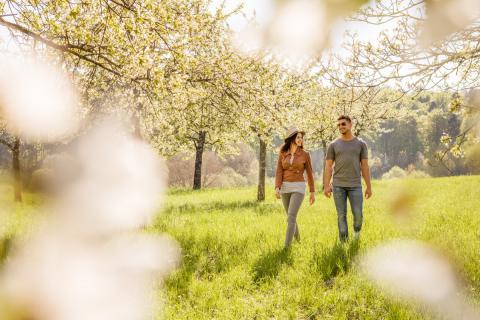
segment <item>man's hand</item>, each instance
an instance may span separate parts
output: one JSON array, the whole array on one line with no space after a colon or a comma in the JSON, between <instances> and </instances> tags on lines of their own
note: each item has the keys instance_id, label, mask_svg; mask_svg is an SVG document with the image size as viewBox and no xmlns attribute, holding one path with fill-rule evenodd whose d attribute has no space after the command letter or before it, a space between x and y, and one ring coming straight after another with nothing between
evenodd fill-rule
<instances>
[{"instance_id":1,"label":"man's hand","mask_svg":"<svg viewBox=\"0 0 480 320\"><path fill-rule=\"evenodd\" d=\"M372 192L370 180L370 171L368 163L368 159L362 159L361 162L361 170L362 176L364 179L366 185L365 198L367 199L371 198L372 194Z\"/></svg>"},{"instance_id":2,"label":"man's hand","mask_svg":"<svg viewBox=\"0 0 480 320\"><path fill-rule=\"evenodd\" d=\"M315 201L315 194L316 193L312 192L310 194L310 200L309 198L310 205L314 205L313 204Z\"/></svg>"},{"instance_id":3,"label":"man's hand","mask_svg":"<svg viewBox=\"0 0 480 320\"><path fill-rule=\"evenodd\" d=\"M372 192L371 188L367 188L365 192L365 198L367 199L371 198L372 194Z\"/></svg>"},{"instance_id":4,"label":"man's hand","mask_svg":"<svg viewBox=\"0 0 480 320\"><path fill-rule=\"evenodd\" d=\"M280 199L281 198L280 194L280 190L281 189L277 188L275 190L275 195L277 199Z\"/></svg>"},{"instance_id":5,"label":"man's hand","mask_svg":"<svg viewBox=\"0 0 480 320\"><path fill-rule=\"evenodd\" d=\"M324 189L324 195L328 198L330 198L332 193L332 190L330 186L328 185L329 186L325 186Z\"/></svg>"}]
</instances>

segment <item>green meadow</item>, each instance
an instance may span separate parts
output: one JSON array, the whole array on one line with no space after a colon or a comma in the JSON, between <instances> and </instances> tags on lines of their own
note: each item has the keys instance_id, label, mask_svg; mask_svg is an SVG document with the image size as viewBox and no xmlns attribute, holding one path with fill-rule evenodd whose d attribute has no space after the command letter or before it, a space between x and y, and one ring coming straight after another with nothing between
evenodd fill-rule
<instances>
[{"instance_id":1,"label":"green meadow","mask_svg":"<svg viewBox=\"0 0 480 320\"><path fill-rule=\"evenodd\" d=\"M368 249L391 239L418 239L433 245L446 255L456 267L473 304L480 305L480 181L480 175L448 178L373 181L374 197L364 203L364 227L360 242L342 246L337 243L337 223L333 201L318 193L316 202L312 207L304 200L298 219L302 239L300 244L295 242L290 251L282 251L286 225L286 216L279 200L274 199L272 186L268 187L267 201L260 203L255 202L256 188L188 190L170 190L164 200L163 209L147 232L157 234L167 234L178 242L182 249L182 258L178 268L164 282L157 296L164 306L157 319L433 319L434 315L423 307L410 301L401 301L385 295L359 273L356 259ZM0 198L2 202L0 235L5 239L28 233L40 213L34 211L41 202L38 196L26 193L24 204L12 205L8 187L2 187ZM4 241L0 253L5 254L8 241ZM395 206L399 220L392 213L392 202ZM353 219L349 212L349 227Z\"/></svg>"},{"instance_id":2,"label":"green meadow","mask_svg":"<svg viewBox=\"0 0 480 320\"><path fill-rule=\"evenodd\" d=\"M166 319L430 319L434 317L427 309L408 301L399 301L386 296L359 274L355 258L377 244L393 239L417 239L425 241L443 251L455 265L475 304L480 304L480 176L429 179L374 181L374 197L364 203L364 227L360 244L352 243L346 247L338 245L336 214L333 201L318 193L316 202L312 207L304 200L298 219L302 240L286 252L282 250L286 225L286 216L279 200L275 200L272 191L267 196L267 201L259 204L255 200L255 188L192 191L170 190L163 211L149 231L168 234L179 242L182 248L182 259L179 269L168 278L162 295L164 302L164 315ZM397 211L402 219L393 219L391 203L396 203ZM353 223L349 213L349 227Z\"/></svg>"}]
</instances>

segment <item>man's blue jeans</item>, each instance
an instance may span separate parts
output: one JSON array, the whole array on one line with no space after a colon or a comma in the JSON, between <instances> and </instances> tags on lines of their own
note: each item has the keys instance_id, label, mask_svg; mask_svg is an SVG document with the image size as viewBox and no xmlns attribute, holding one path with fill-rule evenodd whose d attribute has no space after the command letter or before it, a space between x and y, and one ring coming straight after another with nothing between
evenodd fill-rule
<instances>
[{"instance_id":1,"label":"man's blue jeans","mask_svg":"<svg viewBox=\"0 0 480 320\"><path fill-rule=\"evenodd\" d=\"M354 227L354 232L358 232L362 229L363 215L363 195L361 186L357 187L341 187L333 186L333 195L338 217L338 225L340 240L343 242L348 240L347 208L347 198L349 199L351 210L353 215Z\"/></svg>"}]
</instances>

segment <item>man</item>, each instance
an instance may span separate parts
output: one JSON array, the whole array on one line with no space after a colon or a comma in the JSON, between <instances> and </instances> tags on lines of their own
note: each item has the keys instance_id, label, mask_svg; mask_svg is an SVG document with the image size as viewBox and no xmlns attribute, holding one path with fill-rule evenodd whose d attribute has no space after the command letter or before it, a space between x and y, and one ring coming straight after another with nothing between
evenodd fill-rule
<instances>
[{"instance_id":1,"label":"man","mask_svg":"<svg viewBox=\"0 0 480 320\"><path fill-rule=\"evenodd\" d=\"M343 243L348 240L347 208L347 198L349 199L350 205L354 220L354 238L359 239L361 229L363 220L363 196L362 191L361 176L363 176L366 185L365 198L368 199L372 196L372 191L370 179L370 172L368 164L368 152L366 143L352 134L352 122L349 116L343 115L337 119L337 126L341 136L329 144L327 151L323 182L324 184L324 193L326 197L331 198L332 190L330 183L333 169L333 192L334 200L338 217L338 226L340 239Z\"/></svg>"}]
</instances>

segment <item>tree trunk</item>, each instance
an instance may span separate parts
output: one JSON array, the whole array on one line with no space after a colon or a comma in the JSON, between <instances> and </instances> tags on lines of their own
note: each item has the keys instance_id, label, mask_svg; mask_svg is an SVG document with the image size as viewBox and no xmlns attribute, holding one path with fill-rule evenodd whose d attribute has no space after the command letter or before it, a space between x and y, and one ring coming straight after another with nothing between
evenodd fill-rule
<instances>
[{"instance_id":1,"label":"tree trunk","mask_svg":"<svg viewBox=\"0 0 480 320\"><path fill-rule=\"evenodd\" d=\"M196 144L195 168L194 174L193 189L197 190L201 189L201 174L203 155L206 137L206 132L202 130L199 134L199 138Z\"/></svg>"},{"instance_id":2,"label":"tree trunk","mask_svg":"<svg viewBox=\"0 0 480 320\"><path fill-rule=\"evenodd\" d=\"M323 179L325 172L326 161L327 151L327 142L324 140L322 140L323 157L322 162L322 191L324 188Z\"/></svg>"},{"instance_id":3,"label":"tree trunk","mask_svg":"<svg viewBox=\"0 0 480 320\"><path fill-rule=\"evenodd\" d=\"M266 155L267 147L265 141L259 136L260 147L259 150L259 171L258 184L257 197L257 201L264 201L265 199L265 186L266 164Z\"/></svg>"},{"instance_id":4,"label":"tree trunk","mask_svg":"<svg viewBox=\"0 0 480 320\"><path fill-rule=\"evenodd\" d=\"M20 167L20 139L19 137L15 137L15 139L12 150L12 163L14 182L14 198L15 202L22 202L22 185Z\"/></svg>"}]
</instances>

